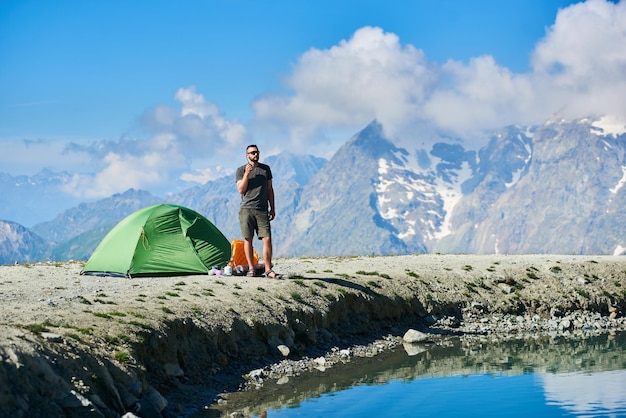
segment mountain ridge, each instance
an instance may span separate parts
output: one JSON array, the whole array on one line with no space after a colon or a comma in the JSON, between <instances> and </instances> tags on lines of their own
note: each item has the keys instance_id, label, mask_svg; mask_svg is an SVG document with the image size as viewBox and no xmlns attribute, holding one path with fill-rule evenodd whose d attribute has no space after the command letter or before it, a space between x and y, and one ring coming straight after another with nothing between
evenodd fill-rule
<instances>
[{"instance_id":1,"label":"mountain ridge","mask_svg":"<svg viewBox=\"0 0 626 418\"><path fill-rule=\"evenodd\" d=\"M382 125L374 121L350 138L329 160L286 153L268 157L266 161L273 169L278 217L273 224L275 256L384 255L434 252L491 254L550 253L573 254L624 254L626 249L626 193L626 135L621 132L603 130L596 117L569 121L553 120L537 126L508 126L490 133L483 147L476 150L466 149L461 141L443 136L436 138L430 130L424 140L417 131L414 141L430 148L402 148L385 136ZM54 220L35 225L32 230L44 238L68 247L67 241L87 233L77 242L97 241L88 231L100 228L99 234L134 208L165 201L189 207L203 214L230 239L239 238L238 213L239 196L234 187L234 175L220 178L163 199L147 192L131 191L62 212ZM70 258L72 251L56 252ZM89 251L82 249L83 259Z\"/></svg>"}]
</instances>

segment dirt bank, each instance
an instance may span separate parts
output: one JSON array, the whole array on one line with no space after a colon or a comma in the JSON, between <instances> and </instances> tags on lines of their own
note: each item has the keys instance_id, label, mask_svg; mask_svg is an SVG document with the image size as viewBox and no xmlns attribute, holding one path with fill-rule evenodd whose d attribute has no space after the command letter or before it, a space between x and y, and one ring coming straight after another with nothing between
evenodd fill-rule
<instances>
[{"instance_id":1,"label":"dirt bank","mask_svg":"<svg viewBox=\"0 0 626 418\"><path fill-rule=\"evenodd\" d=\"M380 257L276 259L275 270L290 274L290 280L236 277L198 276L129 279L80 275L81 263L58 263L0 266L0 402L11 416L71 416L118 417L128 412L147 417L184 415L195 394L206 396L236 389L243 381L241 375L287 356L294 359L333 347L347 347L390 334L401 335L410 327L424 331L444 318L454 330L469 315L474 318L494 314L529 315L544 318L562 318L573 312L596 312L608 318L619 319L626 308L626 258L605 256L525 256L415 255ZM190 404L211 404L212 399L194 399ZM586 326L571 320L570 328Z\"/></svg>"}]
</instances>

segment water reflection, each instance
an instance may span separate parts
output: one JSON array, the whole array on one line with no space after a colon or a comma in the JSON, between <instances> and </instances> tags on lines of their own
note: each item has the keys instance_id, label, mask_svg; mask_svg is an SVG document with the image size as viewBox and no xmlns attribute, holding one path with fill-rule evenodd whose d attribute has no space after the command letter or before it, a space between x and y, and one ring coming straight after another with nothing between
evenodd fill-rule
<instances>
[{"instance_id":1,"label":"water reflection","mask_svg":"<svg viewBox=\"0 0 626 418\"><path fill-rule=\"evenodd\" d=\"M626 417L626 332L613 335L558 337L543 336L505 341L490 338L476 339L450 338L434 344L411 347L410 356L402 347L371 358L356 358L346 364L327 369L323 372L314 371L302 376L292 376L276 381L266 382L262 388L229 395L227 404L216 406L195 416L200 417L229 416L235 412L250 416L290 417L295 416L359 416L364 415L415 416L417 411L422 416L462 414L466 416L588 416Z\"/></svg>"},{"instance_id":2,"label":"water reflection","mask_svg":"<svg viewBox=\"0 0 626 418\"><path fill-rule=\"evenodd\" d=\"M540 385L544 388L547 403L557 405L574 414L588 416L626 416L626 369L593 373L573 373L551 374L541 374L537 377Z\"/></svg>"}]
</instances>

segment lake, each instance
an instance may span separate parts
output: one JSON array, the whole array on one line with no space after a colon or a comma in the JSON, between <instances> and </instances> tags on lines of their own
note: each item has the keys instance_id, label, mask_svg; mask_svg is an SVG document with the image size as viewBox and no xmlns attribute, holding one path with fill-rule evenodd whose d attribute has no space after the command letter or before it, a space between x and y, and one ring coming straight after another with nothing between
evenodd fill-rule
<instances>
[{"instance_id":1,"label":"lake","mask_svg":"<svg viewBox=\"0 0 626 418\"><path fill-rule=\"evenodd\" d=\"M450 338L434 344L413 345L405 349L401 346L371 358L354 358L346 364L266 383L260 388L227 395L227 404L216 406L198 415L203 417L228 416L234 412L253 417L347 417L378 416L401 417L429 416L497 417L626 417L626 332L596 335L581 332L575 335L557 337L543 334L525 338L502 340L488 337Z\"/></svg>"}]
</instances>

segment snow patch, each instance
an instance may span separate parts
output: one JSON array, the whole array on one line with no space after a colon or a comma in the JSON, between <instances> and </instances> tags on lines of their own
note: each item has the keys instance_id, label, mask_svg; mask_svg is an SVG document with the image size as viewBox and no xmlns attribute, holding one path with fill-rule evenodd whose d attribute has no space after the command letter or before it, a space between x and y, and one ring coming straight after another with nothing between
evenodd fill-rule
<instances>
[{"instance_id":1,"label":"snow patch","mask_svg":"<svg viewBox=\"0 0 626 418\"><path fill-rule=\"evenodd\" d=\"M626 252L626 248L618 244L613 253L614 256L618 256L623 254Z\"/></svg>"},{"instance_id":2,"label":"snow patch","mask_svg":"<svg viewBox=\"0 0 626 418\"><path fill-rule=\"evenodd\" d=\"M619 135L626 133L626 120L613 116L602 116L599 120L595 121L591 125L595 128L599 129L591 129L591 133L601 136L612 135L614 138Z\"/></svg>"},{"instance_id":3,"label":"snow patch","mask_svg":"<svg viewBox=\"0 0 626 418\"><path fill-rule=\"evenodd\" d=\"M622 177L615 186L615 187L610 189L609 191L614 194L616 194L626 183L626 166L622 166Z\"/></svg>"},{"instance_id":4,"label":"snow patch","mask_svg":"<svg viewBox=\"0 0 626 418\"><path fill-rule=\"evenodd\" d=\"M446 182L441 178L437 178L436 185L436 190L443 200L443 208L445 213L445 217L442 223L440 230L434 234L436 239L440 239L451 234L452 234L451 221L452 210L461 199L463 195L461 189L461 185L472 176L472 170L468 163L464 162L462 167L458 172L458 176L455 182L451 184Z\"/></svg>"}]
</instances>

